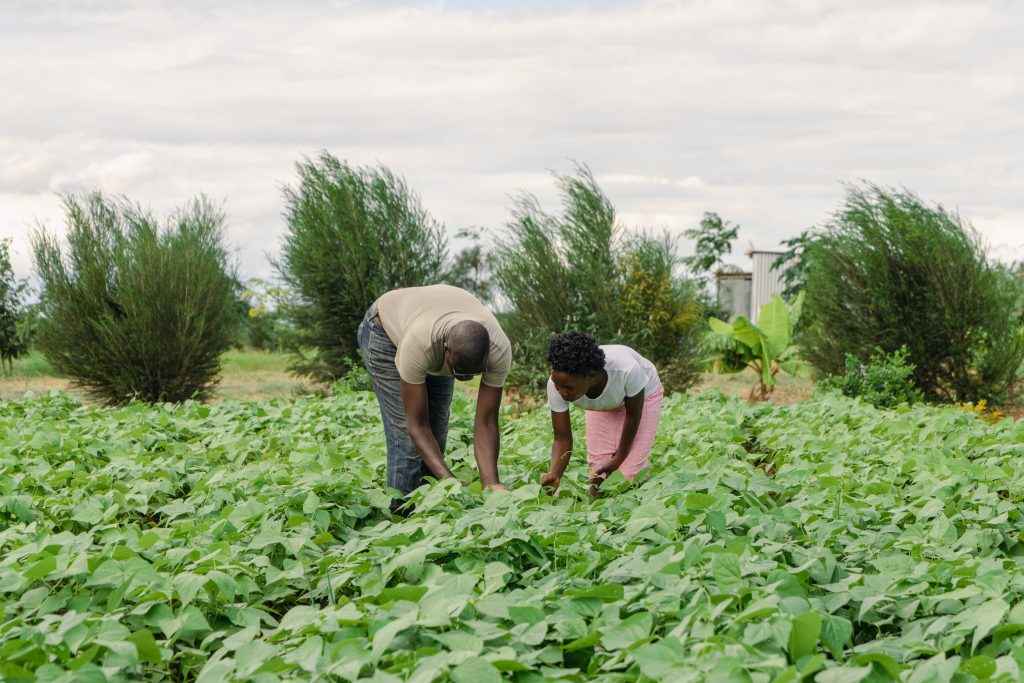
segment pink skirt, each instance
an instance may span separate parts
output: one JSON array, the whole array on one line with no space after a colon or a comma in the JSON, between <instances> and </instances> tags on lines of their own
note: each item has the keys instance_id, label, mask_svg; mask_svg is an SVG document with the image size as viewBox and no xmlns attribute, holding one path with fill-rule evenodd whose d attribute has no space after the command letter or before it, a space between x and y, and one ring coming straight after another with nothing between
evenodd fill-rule
<instances>
[{"instance_id":1,"label":"pink skirt","mask_svg":"<svg viewBox=\"0 0 1024 683\"><path fill-rule=\"evenodd\" d=\"M615 409L606 411L592 410L585 410L588 463L592 471L606 464L612 459L619 444L626 414L625 405ZM637 473L649 465L649 455L658 428L664 392L660 386L654 393L645 397L643 411L637 432L629 452L619 469L627 479L633 479Z\"/></svg>"}]
</instances>

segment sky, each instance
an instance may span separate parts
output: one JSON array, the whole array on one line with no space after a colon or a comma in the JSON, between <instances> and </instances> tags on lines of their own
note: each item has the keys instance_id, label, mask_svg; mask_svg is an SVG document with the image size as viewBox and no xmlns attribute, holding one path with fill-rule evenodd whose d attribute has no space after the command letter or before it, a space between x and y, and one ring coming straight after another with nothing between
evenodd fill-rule
<instances>
[{"instance_id":1,"label":"sky","mask_svg":"<svg viewBox=\"0 0 1024 683\"><path fill-rule=\"evenodd\" d=\"M980 231L993 258L1024 260L1024 4L1015 0L682 0L678 2L352 2L320 0L0 0L0 238L12 239L12 261L19 278L31 274L30 236L40 228L62 235L61 195L95 189L128 197L163 215L201 192L222 203L228 216L227 238L242 276L268 278L284 233L282 188L296 181L295 163L324 150L356 166L383 164L406 180L451 235L469 226L500 235L516 193L531 192L552 212L559 208L552 174L572 172L574 162L588 164L627 229L666 229L679 235L711 210L741 227L731 262L748 267L747 249L776 249L780 241L827 220L843 201L845 183L865 181L903 187L962 215Z\"/></svg>"}]
</instances>

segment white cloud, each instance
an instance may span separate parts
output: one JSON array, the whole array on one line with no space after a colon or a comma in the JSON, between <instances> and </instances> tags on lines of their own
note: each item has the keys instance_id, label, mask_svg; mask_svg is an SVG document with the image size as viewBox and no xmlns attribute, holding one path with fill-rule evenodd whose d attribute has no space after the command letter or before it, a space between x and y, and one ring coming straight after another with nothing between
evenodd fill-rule
<instances>
[{"instance_id":1,"label":"white cloud","mask_svg":"<svg viewBox=\"0 0 1024 683\"><path fill-rule=\"evenodd\" d=\"M324 147L355 164L383 163L405 176L429 209L453 231L472 224L501 229L512 193L523 189L555 202L550 170L569 172L573 159L588 163L629 225L686 229L709 209L741 225L740 241L765 248L827 217L842 198L842 183L860 178L910 187L927 199L957 207L983 231L1000 257L1020 257L1024 208L1024 93L1020 85L1024 56L1017 46L1024 26L1024 6L1006 0L960 1L693 0L677 2L537 5L474 3L185 2L163 3L127 0L75 3L7 1L0 8L0 235L14 238L16 253L27 253L26 227L41 216L55 225L56 193L99 186L164 211L201 191L226 202L231 236L245 274L269 276L264 252L276 249L282 230L280 185L294 179L293 162Z\"/></svg>"}]
</instances>

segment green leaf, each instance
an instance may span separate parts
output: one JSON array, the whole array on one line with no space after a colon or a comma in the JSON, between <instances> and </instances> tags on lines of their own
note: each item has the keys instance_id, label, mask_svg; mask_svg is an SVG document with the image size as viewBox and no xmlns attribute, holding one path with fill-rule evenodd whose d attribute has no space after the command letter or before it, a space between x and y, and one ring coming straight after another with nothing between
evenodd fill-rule
<instances>
[{"instance_id":1,"label":"green leaf","mask_svg":"<svg viewBox=\"0 0 1024 683\"><path fill-rule=\"evenodd\" d=\"M55 571L57 566L56 559L53 555L46 554L27 569L24 571L24 577L30 581L39 580L44 578L53 571Z\"/></svg>"},{"instance_id":2,"label":"green leaf","mask_svg":"<svg viewBox=\"0 0 1024 683\"><path fill-rule=\"evenodd\" d=\"M464 631L451 631L433 634L433 638L444 645L447 649L453 652L468 652L474 655L479 655L483 650L484 644L482 639L474 634Z\"/></svg>"},{"instance_id":3,"label":"green leaf","mask_svg":"<svg viewBox=\"0 0 1024 683\"><path fill-rule=\"evenodd\" d=\"M660 681L667 680L673 674L673 670L686 663L686 655L681 645L676 639L667 638L653 643L642 645L630 654L639 667L644 676Z\"/></svg>"},{"instance_id":4,"label":"green leaf","mask_svg":"<svg viewBox=\"0 0 1024 683\"><path fill-rule=\"evenodd\" d=\"M160 650L151 631L144 629L134 632L127 636L127 640L134 644L137 651L139 660L146 663L157 665L161 664L163 660Z\"/></svg>"},{"instance_id":5,"label":"green leaf","mask_svg":"<svg viewBox=\"0 0 1024 683\"><path fill-rule=\"evenodd\" d=\"M721 592L730 593L744 583L738 557L731 552L717 552L712 558L711 565L713 578Z\"/></svg>"},{"instance_id":6,"label":"green leaf","mask_svg":"<svg viewBox=\"0 0 1024 683\"><path fill-rule=\"evenodd\" d=\"M317 671L318 664L323 652L323 640L319 635L315 635L308 638L297 648L285 656L284 659L289 662L295 664L308 673L313 673Z\"/></svg>"},{"instance_id":7,"label":"green leaf","mask_svg":"<svg viewBox=\"0 0 1024 683\"><path fill-rule=\"evenodd\" d=\"M710 329L715 333L731 339L735 339L735 331L732 325L729 324L714 317L710 317L709 320Z\"/></svg>"},{"instance_id":8,"label":"green leaf","mask_svg":"<svg viewBox=\"0 0 1024 683\"><path fill-rule=\"evenodd\" d=\"M489 662L479 657L472 657L457 665L450 673L450 677L454 683L501 683L502 679L499 671Z\"/></svg>"},{"instance_id":9,"label":"green leaf","mask_svg":"<svg viewBox=\"0 0 1024 683\"><path fill-rule=\"evenodd\" d=\"M733 323L734 333L737 340L749 348L754 357L762 355L762 346L764 338L764 334L758 327L754 325L745 317L739 316Z\"/></svg>"},{"instance_id":10,"label":"green leaf","mask_svg":"<svg viewBox=\"0 0 1024 683\"><path fill-rule=\"evenodd\" d=\"M279 650L279 646L260 640L254 640L240 647L235 654L236 668L235 674L243 678L255 672L268 660L276 656Z\"/></svg>"},{"instance_id":11,"label":"green leaf","mask_svg":"<svg viewBox=\"0 0 1024 683\"><path fill-rule=\"evenodd\" d=\"M234 662L222 660L208 660L201 670L196 680L196 683L220 683L231 679L231 675L234 670Z\"/></svg>"},{"instance_id":12,"label":"green leaf","mask_svg":"<svg viewBox=\"0 0 1024 683\"><path fill-rule=\"evenodd\" d=\"M548 626L546 622L542 621L529 626L518 639L524 644L530 646L537 646L543 642L547 634Z\"/></svg>"},{"instance_id":13,"label":"green leaf","mask_svg":"<svg viewBox=\"0 0 1024 683\"><path fill-rule=\"evenodd\" d=\"M653 616L648 612L642 612L633 615L624 620L612 624L600 630L601 634L600 643L607 649L613 651L627 649L643 640L647 639L650 635L653 624Z\"/></svg>"},{"instance_id":14,"label":"green leaf","mask_svg":"<svg viewBox=\"0 0 1024 683\"><path fill-rule=\"evenodd\" d=\"M958 621L961 628L973 629L974 632L971 649L976 650L980 641L988 635L1000 622L1009 609L1009 605L1001 599L996 598L968 609L959 616Z\"/></svg>"},{"instance_id":15,"label":"green leaf","mask_svg":"<svg viewBox=\"0 0 1024 683\"><path fill-rule=\"evenodd\" d=\"M795 661L814 652L821 632L822 624L820 615L815 612L807 612L793 618L791 631L788 642L788 649L791 659Z\"/></svg>"},{"instance_id":16,"label":"green leaf","mask_svg":"<svg viewBox=\"0 0 1024 683\"><path fill-rule=\"evenodd\" d=\"M686 495L684 499L684 506L690 510L702 511L712 506L717 501L716 497L705 493L694 492Z\"/></svg>"},{"instance_id":17,"label":"green leaf","mask_svg":"<svg viewBox=\"0 0 1024 683\"><path fill-rule=\"evenodd\" d=\"M876 663L883 668L890 678L898 681L905 667L897 661L891 656L879 653L866 653L852 657L850 661L855 665L870 665Z\"/></svg>"},{"instance_id":18,"label":"green leaf","mask_svg":"<svg viewBox=\"0 0 1024 683\"><path fill-rule=\"evenodd\" d=\"M791 330L789 311L786 305L778 294L773 294L770 301L762 306L758 318L758 327L763 333L764 337L763 346L766 356L771 360L778 358L789 345Z\"/></svg>"},{"instance_id":19,"label":"green leaf","mask_svg":"<svg viewBox=\"0 0 1024 683\"><path fill-rule=\"evenodd\" d=\"M508 608L509 618L515 623L526 623L532 625L544 619L545 615L544 611L534 606L524 605L526 606L511 606Z\"/></svg>"},{"instance_id":20,"label":"green leaf","mask_svg":"<svg viewBox=\"0 0 1024 683\"><path fill-rule=\"evenodd\" d=\"M321 616L321 612L318 608L307 605L296 605L289 610L281 619L278 628L285 631L301 631L303 627L314 625L320 621Z\"/></svg>"},{"instance_id":21,"label":"green leaf","mask_svg":"<svg viewBox=\"0 0 1024 683\"><path fill-rule=\"evenodd\" d=\"M184 572L173 577L172 584L177 592L179 599L183 605L187 605L193 601L200 590L208 580L205 576L199 575L189 572Z\"/></svg>"},{"instance_id":22,"label":"green leaf","mask_svg":"<svg viewBox=\"0 0 1024 683\"><path fill-rule=\"evenodd\" d=\"M607 602L612 602L622 600L624 595L624 590L622 585L618 584L598 584L585 589L567 592L566 595L573 598L597 598Z\"/></svg>"},{"instance_id":23,"label":"green leaf","mask_svg":"<svg viewBox=\"0 0 1024 683\"><path fill-rule=\"evenodd\" d=\"M823 624L821 637L823 641L829 649L835 659L840 660L845 647L852 637L853 629L852 623L847 618L829 615Z\"/></svg>"},{"instance_id":24,"label":"green leaf","mask_svg":"<svg viewBox=\"0 0 1024 683\"><path fill-rule=\"evenodd\" d=\"M401 584L397 586L386 588L378 595L377 602L383 604L389 602L402 600L416 603L429 591L428 587L420 585Z\"/></svg>"},{"instance_id":25,"label":"green leaf","mask_svg":"<svg viewBox=\"0 0 1024 683\"><path fill-rule=\"evenodd\" d=\"M980 679L987 679L995 674L997 667L995 659L989 656L979 655L965 661L961 666L961 670L974 676Z\"/></svg>"},{"instance_id":26,"label":"green leaf","mask_svg":"<svg viewBox=\"0 0 1024 683\"><path fill-rule=\"evenodd\" d=\"M864 680L870 676L873 670L871 666L853 667L855 666L844 666L840 667L832 668L817 673L814 679L815 683L857 683Z\"/></svg>"},{"instance_id":27,"label":"green leaf","mask_svg":"<svg viewBox=\"0 0 1024 683\"><path fill-rule=\"evenodd\" d=\"M378 659L390 646L397 634L414 623L416 618L416 614L407 614L388 623L375 632L372 639L371 652L374 659Z\"/></svg>"}]
</instances>

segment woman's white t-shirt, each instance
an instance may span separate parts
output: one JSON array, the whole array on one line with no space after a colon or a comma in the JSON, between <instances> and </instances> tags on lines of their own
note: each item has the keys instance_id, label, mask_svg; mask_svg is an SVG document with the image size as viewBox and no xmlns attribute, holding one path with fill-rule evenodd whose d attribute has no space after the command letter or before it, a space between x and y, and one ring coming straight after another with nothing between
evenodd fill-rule
<instances>
[{"instance_id":1,"label":"woman's white t-shirt","mask_svg":"<svg viewBox=\"0 0 1024 683\"><path fill-rule=\"evenodd\" d=\"M622 345L600 345L605 354L605 370L608 376L608 381L600 396L593 399L583 396L571 403L586 410L612 410L622 406L626 398L638 395L642 389L647 397L660 388L661 384L656 369L653 364L630 347ZM566 412L570 406L559 394L550 376L547 385L548 405L552 412Z\"/></svg>"}]
</instances>

